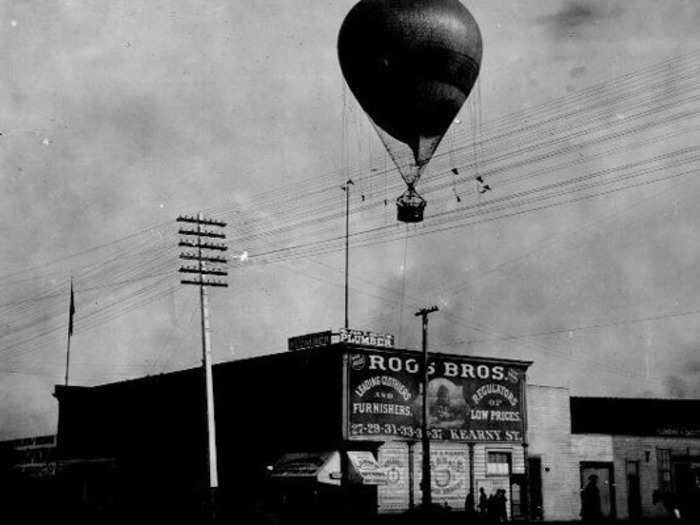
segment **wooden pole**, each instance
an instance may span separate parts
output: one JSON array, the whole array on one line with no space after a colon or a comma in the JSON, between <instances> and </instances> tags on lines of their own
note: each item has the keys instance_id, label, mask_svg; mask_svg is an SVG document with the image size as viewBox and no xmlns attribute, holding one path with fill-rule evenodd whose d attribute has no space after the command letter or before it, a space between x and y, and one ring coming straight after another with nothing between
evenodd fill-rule
<instances>
[{"instance_id":1,"label":"wooden pole","mask_svg":"<svg viewBox=\"0 0 700 525\"><path fill-rule=\"evenodd\" d=\"M427 341L428 333L428 314L438 311L438 306L433 306L428 308L424 308L418 311L415 315L421 317L422 321L422 424L421 428L422 450L422 480L421 484L422 494L422 502L424 510L429 511L432 505L431 480L430 459L430 439L428 433L428 418L429 414L428 409L428 347Z\"/></svg>"},{"instance_id":2,"label":"wooden pole","mask_svg":"<svg viewBox=\"0 0 700 525\"><path fill-rule=\"evenodd\" d=\"M205 269L205 264L202 258L202 248L198 247L198 266L200 273L200 302L201 324L203 359L203 365L205 377L206 403L209 468L209 483L212 493L218 486L218 476L215 422L211 347L211 341L208 304L208 295L201 272ZM197 231L201 233L201 225L204 218L201 211L198 215Z\"/></svg>"},{"instance_id":3,"label":"wooden pole","mask_svg":"<svg viewBox=\"0 0 700 525\"><path fill-rule=\"evenodd\" d=\"M345 283L344 287L345 291L344 304L344 325L345 329L349 329L349 210L350 190L350 186L354 184L352 180L349 178L343 188L346 194L345 220Z\"/></svg>"}]
</instances>

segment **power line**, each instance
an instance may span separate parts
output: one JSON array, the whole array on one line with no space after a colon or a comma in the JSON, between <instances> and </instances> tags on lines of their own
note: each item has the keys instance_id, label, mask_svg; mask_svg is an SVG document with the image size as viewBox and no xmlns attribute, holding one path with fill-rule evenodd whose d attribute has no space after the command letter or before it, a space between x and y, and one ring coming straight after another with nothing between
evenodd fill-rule
<instances>
[{"instance_id":1,"label":"power line","mask_svg":"<svg viewBox=\"0 0 700 525\"><path fill-rule=\"evenodd\" d=\"M662 314L651 316L638 318L624 319L607 322L599 322L582 326L568 327L559 329L543 331L485 339L478 339L464 340L453 343L467 345L510 340L517 340L525 338L539 337L552 335L567 334L579 331L615 327L625 325L650 322L669 319L699 315L700 309Z\"/></svg>"}]
</instances>

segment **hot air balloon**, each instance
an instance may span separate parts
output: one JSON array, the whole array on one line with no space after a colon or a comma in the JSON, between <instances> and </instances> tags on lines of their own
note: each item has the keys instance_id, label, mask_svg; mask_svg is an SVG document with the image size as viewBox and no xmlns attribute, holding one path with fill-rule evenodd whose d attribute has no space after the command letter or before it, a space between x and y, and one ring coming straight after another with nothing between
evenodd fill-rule
<instances>
[{"instance_id":1,"label":"hot air balloon","mask_svg":"<svg viewBox=\"0 0 700 525\"><path fill-rule=\"evenodd\" d=\"M351 91L371 121L395 162L407 186L406 192L397 199L397 219L403 222L421 222L426 202L416 191L415 187L445 133L469 95L479 73L482 53L482 42L479 28L469 11L457 0L361 0L350 11L343 22L338 36L338 54L342 72ZM413 160L407 165L401 164L390 146L392 139L410 148Z\"/></svg>"}]
</instances>

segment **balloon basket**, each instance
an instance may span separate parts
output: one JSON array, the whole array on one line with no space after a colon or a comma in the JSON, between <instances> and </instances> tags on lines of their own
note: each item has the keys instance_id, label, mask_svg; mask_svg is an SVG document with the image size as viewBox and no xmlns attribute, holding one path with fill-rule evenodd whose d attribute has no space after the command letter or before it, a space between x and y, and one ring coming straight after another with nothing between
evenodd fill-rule
<instances>
[{"instance_id":1,"label":"balloon basket","mask_svg":"<svg viewBox=\"0 0 700 525\"><path fill-rule=\"evenodd\" d=\"M423 221L423 213L427 202L418 194L414 190L410 189L399 197L396 199L397 207L397 220L401 222L410 223L417 223Z\"/></svg>"}]
</instances>

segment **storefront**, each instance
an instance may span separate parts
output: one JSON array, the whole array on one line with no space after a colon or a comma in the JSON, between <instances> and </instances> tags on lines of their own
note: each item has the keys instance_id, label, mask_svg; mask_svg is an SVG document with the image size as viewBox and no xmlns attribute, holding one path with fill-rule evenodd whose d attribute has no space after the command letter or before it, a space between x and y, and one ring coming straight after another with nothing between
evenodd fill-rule
<instances>
[{"instance_id":1,"label":"storefront","mask_svg":"<svg viewBox=\"0 0 700 525\"><path fill-rule=\"evenodd\" d=\"M471 489L477 501L482 488L487 497L502 489L506 493L508 515L522 516L525 481L524 439L526 426L525 375L529 362L498 360L443 354L432 354L428 365L428 427L431 443L431 490L433 503L455 510L464 510L466 497ZM365 351L348 353L347 380L347 442L375 443L378 462L387 472L387 483L378 486L378 512L401 512L419 505L422 500L421 404L419 362L414 352L380 352Z\"/></svg>"},{"instance_id":2,"label":"storefront","mask_svg":"<svg viewBox=\"0 0 700 525\"><path fill-rule=\"evenodd\" d=\"M528 385L528 468L530 517L550 521L567 521L580 519L585 490L592 483L602 517L612 520L670 518L675 514L694 522L689 516L697 520L700 497L700 400L570 397L568 389L546 386Z\"/></svg>"},{"instance_id":3,"label":"storefront","mask_svg":"<svg viewBox=\"0 0 700 525\"><path fill-rule=\"evenodd\" d=\"M235 507L264 505L259 496L273 490L284 499L295 493L297 498L352 499L352 507L381 513L402 512L421 504L421 407L419 352L392 348L393 338L352 331L329 332L297 339L289 352L215 365L214 378L220 489L224 503ZM58 454L61 460L84 461L104 457L114 458L119 479L148 480L153 503L173 493L184 494L203 488L206 478L206 448L201 371L197 369L94 387L56 387L59 404ZM514 517L522 513L525 490L526 371L530 363L444 354L430 354L428 389L433 501L454 510L463 510L469 489L478 497L481 488L489 495L503 488L507 499L507 512ZM129 498L129 486L121 493Z\"/></svg>"},{"instance_id":4,"label":"storefront","mask_svg":"<svg viewBox=\"0 0 700 525\"><path fill-rule=\"evenodd\" d=\"M572 444L579 467L581 488L584 488L591 475L596 475L604 515L612 518L629 519L669 517L674 514L695 523L700 520L700 400L579 398L571 397L570 404L572 423Z\"/></svg>"},{"instance_id":5,"label":"storefront","mask_svg":"<svg viewBox=\"0 0 700 525\"><path fill-rule=\"evenodd\" d=\"M692 502L700 501L700 401L572 398L566 388L526 384L529 362L435 353L429 356L428 408L432 502L460 512L471 490L477 511L481 493L486 498L501 491L508 516L561 522L581 518L582 494L594 474L602 513L612 519L693 514ZM232 512L319 512L333 514L401 513L422 504L421 380L419 352L394 348L390 337L351 331L328 332L291 339L291 351L216 365L213 371L221 506ZM191 370L92 387L55 387L60 409L55 462L80 473L80 467L109 464L83 481L84 494L93 494L93 507L100 507L102 493L112 507L153 508L160 519L163 507L177 517L187 516L207 490L207 449L202 370Z\"/></svg>"}]
</instances>

